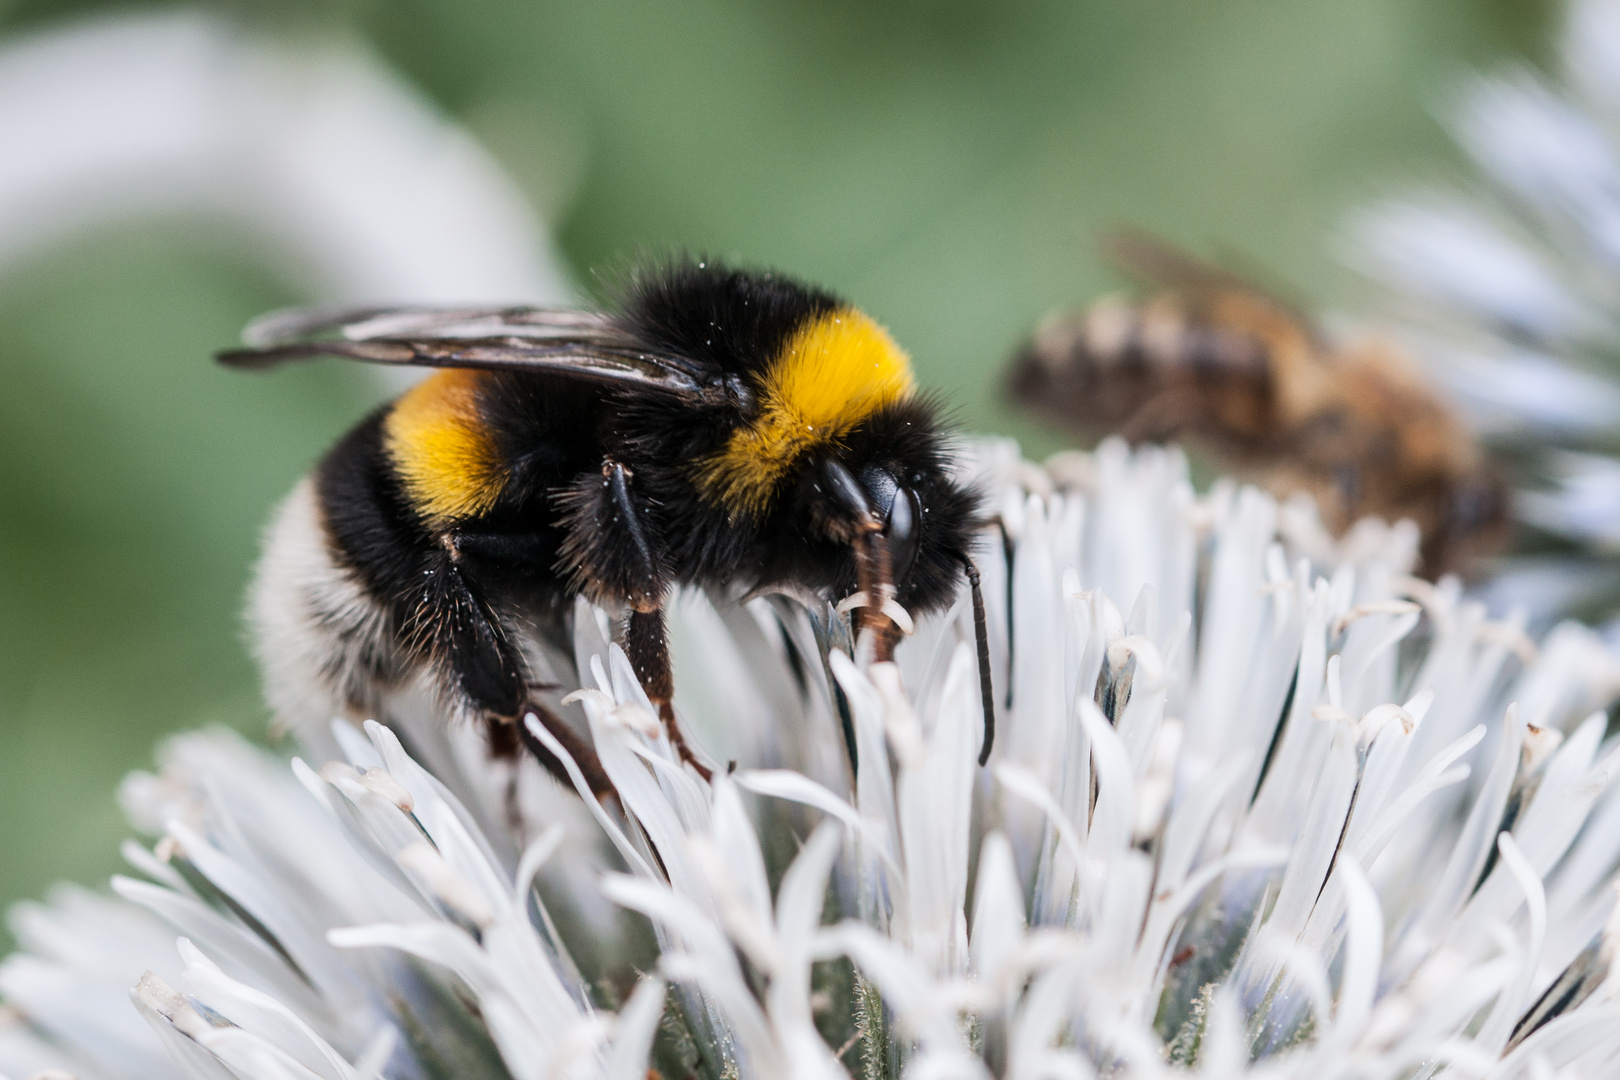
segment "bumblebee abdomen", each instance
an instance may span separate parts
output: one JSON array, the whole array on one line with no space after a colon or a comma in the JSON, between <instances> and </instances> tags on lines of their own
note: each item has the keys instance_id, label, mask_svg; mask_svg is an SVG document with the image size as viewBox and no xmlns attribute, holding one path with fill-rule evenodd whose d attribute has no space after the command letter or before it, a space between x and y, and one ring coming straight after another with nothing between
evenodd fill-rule
<instances>
[{"instance_id":1,"label":"bumblebee abdomen","mask_svg":"<svg viewBox=\"0 0 1620 1080\"><path fill-rule=\"evenodd\" d=\"M323 726L339 715L359 719L377 715L383 698L405 680L413 665L398 643L396 619L340 550L327 525L316 483L307 478L284 500L270 526L249 599L248 616L256 655L264 675L266 696L279 724L318 740L324 738Z\"/></svg>"}]
</instances>

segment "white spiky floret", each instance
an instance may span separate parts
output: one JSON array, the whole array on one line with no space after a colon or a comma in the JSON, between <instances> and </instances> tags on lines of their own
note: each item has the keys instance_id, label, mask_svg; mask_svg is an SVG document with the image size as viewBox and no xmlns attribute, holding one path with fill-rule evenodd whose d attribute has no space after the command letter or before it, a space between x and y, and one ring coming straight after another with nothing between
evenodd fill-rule
<instances>
[{"instance_id":1,"label":"white spiky floret","mask_svg":"<svg viewBox=\"0 0 1620 1080\"><path fill-rule=\"evenodd\" d=\"M1110 445L1034 467L1003 442L970 447L1001 520L978 553L989 615L998 733L988 768L975 764L983 734L970 605L920 620L891 665L829 653L836 695L819 675L817 640L802 610L760 599L738 608L683 594L671 619L687 730L730 768L705 784L673 751L600 610L578 606L575 647L585 686L570 690L620 800L600 806L565 794L535 767L484 763L425 715L392 729L333 727L330 761L287 761L218 731L179 736L122 790L130 821L156 843L125 850L135 871L107 896L69 889L13 913L21 950L1 966L0 1071L19 1079L53 1068L93 1078L646 1078L650 1066L666 1077L1172 1077L1601 1077L1620 1066L1620 1004L1611 986L1620 844L1619 752L1601 711L1618 688L1616 661L1593 633L1570 623L1536 645L1516 622L1493 622L1452 583L1407 578L1417 545L1411 528L1365 523L1335 546L1305 510L1226 483L1195 495L1179 453ZM847 706L859 769L848 769L837 709ZM406 746L441 763L436 776Z\"/></svg>"}]
</instances>

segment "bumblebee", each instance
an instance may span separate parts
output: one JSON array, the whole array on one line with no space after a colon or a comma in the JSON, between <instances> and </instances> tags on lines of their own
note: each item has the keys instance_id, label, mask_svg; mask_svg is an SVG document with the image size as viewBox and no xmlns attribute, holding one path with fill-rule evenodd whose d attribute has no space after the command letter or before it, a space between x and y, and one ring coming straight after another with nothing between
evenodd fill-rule
<instances>
[{"instance_id":1,"label":"bumblebee","mask_svg":"<svg viewBox=\"0 0 1620 1080\"><path fill-rule=\"evenodd\" d=\"M915 388L908 357L879 324L832 294L779 275L683 258L629 274L613 310L375 308L278 311L248 326L243 347L217 355L227 366L253 369L321 355L441 369L365 419L337 443L283 503L272 524L250 597L249 621L273 711L287 723L322 722L334 715L386 717L392 696L425 678L451 716L485 723L495 752L515 755L520 742L566 783L561 764L520 721L531 713L569 750L598 795L612 790L589 748L537 696L524 643L563 633L577 594L625 615L623 646L681 757L706 778L711 774L683 739L671 703L673 684L662 607L673 586L692 585L731 597L779 592L855 608L855 630L871 629L878 659L886 659L909 612L937 611L955 598L965 574L973 586L984 674L983 611L969 549L977 523L977 496L954 476L935 405Z\"/></svg>"},{"instance_id":2,"label":"bumblebee","mask_svg":"<svg viewBox=\"0 0 1620 1080\"><path fill-rule=\"evenodd\" d=\"M1118 434L1133 442L1182 439L1283 497L1301 490L1314 496L1326 526L1337 534L1364 515L1411 519L1421 528L1423 571L1435 576L1499 547L1508 526L1505 480L1400 349L1382 340L1333 343L1295 308L1221 268L1205 264L1141 233L1109 237L1106 252L1127 275L1148 286L1145 300L1108 297L1084 310L1047 319L1008 367L1007 386L1011 397L1069 427L1091 435Z\"/></svg>"}]
</instances>

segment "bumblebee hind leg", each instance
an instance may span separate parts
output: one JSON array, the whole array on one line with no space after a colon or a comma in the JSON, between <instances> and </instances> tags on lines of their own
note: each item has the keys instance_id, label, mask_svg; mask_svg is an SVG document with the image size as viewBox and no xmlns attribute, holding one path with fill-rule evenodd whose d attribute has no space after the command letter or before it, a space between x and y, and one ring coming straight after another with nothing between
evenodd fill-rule
<instances>
[{"instance_id":1,"label":"bumblebee hind leg","mask_svg":"<svg viewBox=\"0 0 1620 1080\"><path fill-rule=\"evenodd\" d=\"M520 649L492 606L458 568L453 542L423 577L424 584L407 633L424 647L443 676L442 683L457 688L473 712L484 717L493 755L514 757L520 745L567 788L574 783L563 763L523 725L525 716L533 714L578 764L592 793L599 798L617 794L593 748L558 716L534 697Z\"/></svg>"},{"instance_id":2,"label":"bumblebee hind leg","mask_svg":"<svg viewBox=\"0 0 1620 1080\"><path fill-rule=\"evenodd\" d=\"M552 735L578 766L588 788L597 799L617 798L617 791L603 768L594 749L554 712L537 701L531 701L522 708L523 715L513 724L504 725L536 759L565 785L572 786L573 781L564 764L526 725L526 715L532 715Z\"/></svg>"},{"instance_id":3,"label":"bumblebee hind leg","mask_svg":"<svg viewBox=\"0 0 1620 1080\"><path fill-rule=\"evenodd\" d=\"M487 717L485 721L485 731L491 757L500 760L511 760L517 758L523 747L523 742L518 733L518 725L501 718Z\"/></svg>"}]
</instances>

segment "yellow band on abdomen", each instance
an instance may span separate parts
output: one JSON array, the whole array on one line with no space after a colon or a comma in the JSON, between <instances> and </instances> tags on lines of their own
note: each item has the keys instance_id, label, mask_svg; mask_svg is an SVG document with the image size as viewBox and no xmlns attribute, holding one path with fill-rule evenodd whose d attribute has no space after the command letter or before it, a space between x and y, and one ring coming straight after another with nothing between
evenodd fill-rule
<instances>
[{"instance_id":1,"label":"yellow band on abdomen","mask_svg":"<svg viewBox=\"0 0 1620 1080\"><path fill-rule=\"evenodd\" d=\"M478 410L477 390L486 373L461 368L437 371L398 400L384 423L384 444L414 506L430 522L441 525L450 520L475 516L491 509L503 489L508 474Z\"/></svg>"}]
</instances>

